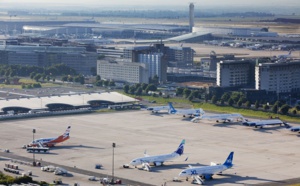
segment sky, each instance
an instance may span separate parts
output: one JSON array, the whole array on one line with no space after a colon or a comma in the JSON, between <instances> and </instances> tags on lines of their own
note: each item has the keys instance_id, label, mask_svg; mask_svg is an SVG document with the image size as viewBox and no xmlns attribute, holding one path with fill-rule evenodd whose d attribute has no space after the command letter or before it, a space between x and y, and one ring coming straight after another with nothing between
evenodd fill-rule
<instances>
[{"instance_id":1,"label":"sky","mask_svg":"<svg viewBox=\"0 0 300 186\"><path fill-rule=\"evenodd\" d=\"M292 14L300 15L300 0L0 0L0 10L39 10L43 11L48 10L53 11L57 10L62 11L85 11L120 10L153 10L188 11L188 4L192 2L195 4L195 11L210 12L214 11L214 13L221 12L263 12L277 14L283 14L288 15Z\"/></svg>"},{"instance_id":2,"label":"sky","mask_svg":"<svg viewBox=\"0 0 300 186\"><path fill-rule=\"evenodd\" d=\"M253 6L251 5L260 6L279 6L277 7L284 6L296 6L300 7L300 0L0 0L0 3L28 3L43 4L47 3L56 4L72 4L70 5L79 4L84 6L89 4L98 5L108 6L123 5L129 6L136 5L147 5L156 6L154 5L160 6L164 5L181 6L187 5L188 3L193 2L199 6L212 6L216 5L221 6L234 6L232 5L241 6Z\"/></svg>"}]
</instances>

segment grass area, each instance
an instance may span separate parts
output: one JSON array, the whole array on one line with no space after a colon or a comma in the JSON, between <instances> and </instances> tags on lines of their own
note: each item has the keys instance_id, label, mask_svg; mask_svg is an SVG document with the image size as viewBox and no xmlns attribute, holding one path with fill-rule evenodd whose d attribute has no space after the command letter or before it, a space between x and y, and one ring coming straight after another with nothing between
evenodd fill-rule
<instances>
[{"instance_id":1,"label":"grass area","mask_svg":"<svg viewBox=\"0 0 300 186\"><path fill-rule=\"evenodd\" d=\"M265 119L270 117L271 115L273 118L277 116L277 114L269 112L266 112L258 110L253 110L242 108L236 108L228 106L219 106L209 103L203 103L205 102L199 103L192 103L186 99L182 98L167 98L148 96L137 96L139 97L149 101L156 101L157 106L158 105L164 105L168 103L168 102L191 105L195 108L201 108L206 111L209 111L223 113L239 113L243 115L244 116L248 117L265 118ZM280 119L289 122L300 122L300 118L298 117L294 117L280 114L278 115ZM127 96L136 97L129 94L126 94Z\"/></svg>"}]
</instances>

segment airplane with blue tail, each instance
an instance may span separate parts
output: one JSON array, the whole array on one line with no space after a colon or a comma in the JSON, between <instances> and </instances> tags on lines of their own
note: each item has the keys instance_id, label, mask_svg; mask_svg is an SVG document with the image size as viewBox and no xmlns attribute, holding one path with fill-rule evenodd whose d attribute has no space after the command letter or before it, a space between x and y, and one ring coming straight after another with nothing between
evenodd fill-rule
<instances>
[{"instance_id":1,"label":"airplane with blue tail","mask_svg":"<svg viewBox=\"0 0 300 186\"><path fill-rule=\"evenodd\" d=\"M130 165L137 167L137 165L142 165L143 169L149 171L150 171L151 168L150 165L157 166L162 166L164 162L169 161L173 159L177 158L183 155L184 151L185 140L183 139L177 149L173 152L168 154L156 155L151 156L146 153L145 151L144 156L144 157L137 158L132 160L130 163ZM187 159L186 157L185 162Z\"/></svg>"},{"instance_id":2,"label":"airplane with blue tail","mask_svg":"<svg viewBox=\"0 0 300 186\"><path fill-rule=\"evenodd\" d=\"M233 158L234 152L231 152L224 163L222 164L213 165L209 166L201 166L195 167L189 166L189 168L184 170L179 173L179 176L183 177L184 176L192 176L192 179L193 177L195 183L199 184L203 184L205 179L206 180L212 179L212 176L215 174L220 174L224 171L232 167L233 166L232 161L233 163Z\"/></svg>"},{"instance_id":3,"label":"airplane with blue tail","mask_svg":"<svg viewBox=\"0 0 300 186\"><path fill-rule=\"evenodd\" d=\"M172 104L173 103L168 102L170 103L168 103L170 108L169 109L169 114L179 114L183 115L183 117L189 116L191 118L197 116L202 116L200 115L204 114L204 112L202 108L196 109L175 109Z\"/></svg>"}]
</instances>

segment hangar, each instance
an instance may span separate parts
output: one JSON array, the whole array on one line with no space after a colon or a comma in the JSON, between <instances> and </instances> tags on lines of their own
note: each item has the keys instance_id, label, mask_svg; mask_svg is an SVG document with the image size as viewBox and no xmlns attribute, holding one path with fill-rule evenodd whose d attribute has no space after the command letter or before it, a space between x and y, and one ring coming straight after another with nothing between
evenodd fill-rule
<instances>
[{"instance_id":1,"label":"hangar","mask_svg":"<svg viewBox=\"0 0 300 186\"><path fill-rule=\"evenodd\" d=\"M27 113L30 111L36 111L34 110L43 111L51 111L68 110L88 107L92 108L111 105L120 104L132 103L138 101L138 100L122 94L115 92L97 92L95 93L81 93L69 94L53 96L44 96L23 98L13 99L8 99L0 100L0 108L3 113L6 114L10 111L14 111L14 113Z\"/></svg>"}]
</instances>

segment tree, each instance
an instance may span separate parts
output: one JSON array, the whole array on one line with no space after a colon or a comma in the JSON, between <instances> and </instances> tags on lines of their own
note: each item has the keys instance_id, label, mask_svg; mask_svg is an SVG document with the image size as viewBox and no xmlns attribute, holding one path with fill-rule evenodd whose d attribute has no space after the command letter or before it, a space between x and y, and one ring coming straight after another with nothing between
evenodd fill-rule
<instances>
[{"instance_id":1,"label":"tree","mask_svg":"<svg viewBox=\"0 0 300 186\"><path fill-rule=\"evenodd\" d=\"M294 108L298 111L300 111L300 105L298 105Z\"/></svg>"},{"instance_id":2,"label":"tree","mask_svg":"<svg viewBox=\"0 0 300 186\"><path fill-rule=\"evenodd\" d=\"M68 80L68 76L64 76L60 79L64 82Z\"/></svg>"},{"instance_id":3,"label":"tree","mask_svg":"<svg viewBox=\"0 0 300 186\"><path fill-rule=\"evenodd\" d=\"M124 92L127 93L129 92L129 85L125 85L123 88Z\"/></svg>"},{"instance_id":4,"label":"tree","mask_svg":"<svg viewBox=\"0 0 300 186\"><path fill-rule=\"evenodd\" d=\"M187 88L186 87L183 91L183 94L186 99L191 93L191 90L190 90Z\"/></svg>"},{"instance_id":5,"label":"tree","mask_svg":"<svg viewBox=\"0 0 300 186\"><path fill-rule=\"evenodd\" d=\"M227 102L230 97L229 93L226 92L222 95L221 100L222 100L226 102Z\"/></svg>"},{"instance_id":6,"label":"tree","mask_svg":"<svg viewBox=\"0 0 300 186\"><path fill-rule=\"evenodd\" d=\"M142 95L142 90L143 92L142 87L138 87L135 93L135 94L139 96L140 95Z\"/></svg>"},{"instance_id":7,"label":"tree","mask_svg":"<svg viewBox=\"0 0 300 186\"><path fill-rule=\"evenodd\" d=\"M129 94L134 94L135 92L135 86L133 85L131 86L130 86L129 90Z\"/></svg>"},{"instance_id":8,"label":"tree","mask_svg":"<svg viewBox=\"0 0 300 186\"><path fill-rule=\"evenodd\" d=\"M153 84L149 84L145 90L146 94L147 93L150 91L156 91L157 89L157 87Z\"/></svg>"},{"instance_id":9,"label":"tree","mask_svg":"<svg viewBox=\"0 0 300 186\"><path fill-rule=\"evenodd\" d=\"M177 87L176 90L176 95L179 96L183 94L183 90L185 90L181 87Z\"/></svg>"},{"instance_id":10,"label":"tree","mask_svg":"<svg viewBox=\"0 0 300 186\"><path fill-rule=\"evenodd\" d=\"M100 80L95 82L95 86L101 87L102 85L102 81ZM125 93L128 93L128 89L127 91L124 90ZM124 85L124 87L125 87L125 86ZM129 90L129 87L128 88Z\"/></svg>"},{"instance_id":11,"label":"tree","mask_svg":"<svg viewBox=\"0 0 300 186\"><path fill-rule=\"evenodd\" d=\"M113 81L109 81L109 86L115 86L115 82Z\"/></svg>"},{"instance_id":12,"label":"tree","mask_svg":"<svg viewBox=\"0 0 300 186\"><path fill-rule=\"evenodd\" d=\"M287 114L290 108L291 107L287 104L285 104L280 108L280 112L285 115Z\"/></svg>"},{"instance_id":13,"label":"tree","mask_svg":"<svg viewBox=\"0 0 300 186\"><path fill-rule=\"evenodd\" d=\"M224 105L224 101L225 100L221 99L220 104L223 105Z\"/></svg>"},{"instance_id":14,"label":"tree","mask_svg":"<svg viewBox=\"0 0 300 186\"><path fill-rule=\"evenodd\" d=\"M38 73L38 75L37 73L34 77L34 80L38 82L39 80L42 76L42 75Z\"/></svg>"},{"instance_id":15,"label":"tree","mask_svg":"<svg viewBox=\"0 0 300 186\"><path fill-rule=\"evenodd\" d=\"M234 102L235 101L231 98L229 98L228 103L229 106L233 106Z\"/></svg>"},{"instance_id":16,"label":"tree","mask_svg":"<svg viewBox=\"0 0 300 186\"><path fill-rule=\"evenodd\" d=\"M67 80L69 81L67 82L73 82L73 78L74 79L71 75L69 75Z\"/></svg>"},{"instance_id":17,"label":"tree","mask_svg":"<svg viewBox=\"0 0 300 186\"><path fill-rule=\"evenodd\" d=\"M109 81L107 80L106 80L102 83L104 86L108 86L109 85Z\"/></svg>"},{"instance_id":18,"label":"tree","mask_svg":"<svg viewBox=\"0 0 300 186\"><path fill-rule=\"evenodd\" d=\"M258 109L259 107L259 103L256 99L255 105L255 109Z\"/></svg>"},{"instance_id":19,"label":"tree","mask_svg":"<svg viewBox=\"0 0 300 186\"><path fill-rule=\"evenodd\" d=\"M148 84L144 83L141 84L142 90L145 90L147 88Z\"/></svg>"},{"instance_id":20,"label":"tree","mask_svg":"<svg viewBox=\"0 0 300 186\"><path fill-rule=\"evenodd\" d=\"M188 97L189 102L190 100L191 102L194 98L192 94Z\"/></svg>"},{"instance_id":21,"label":"tree","mask_svg":"<svg viewBox=\"0 0 300 186\"><path fill-rule=\"evenodd\" d=\"M270 107L268 106L270 105L264 104L263 107L264 110L269 110Z\"/></svg>"},{"instance_id":22,"label":"tree","mask_svg":"<svg viewBox=\"0 0 300 186\"><path fill-rule=\"evenodd\" d=\"M96 77L96 81L100 81L101 79L100 75L97 75Z\"/></svg>"},{"instance_id":23,"label":"tree","mask_svg":"<svg viewBox=\"0 0 300 186\"><path fill-rule=\"evenodd\" d=\"M251 102L249 101L248 100L245 104L247 108L250 108L251 106Z\"/></svg>"},{"instance_id":24,"label":"tree","mask_svg":"<svg viewBox=\"0 0 300 186\"><path fill-rule=\"evenodd\" d=\"M217 103L217 99L215 95L214 95L211 100L213 104L216 104Z\"/></svg>"},{"instance_id":25,"label":"tree","mask_svg":"<svg viewBox=\"0 0 300 186\"><path fill-rule=\"evenodd\" d=\"M297 114L297 110L294 109L292 112L295 116Z\"/></svg>"},{"instance_id":26,"label":"tree","mask_svg":"<svg viewBox=\"0 0 300 186\"><path fill-rule=\"evenodd\" d=\"M275 113L277 113L278 109L278 106L274 104L272 108L272 112Z\"/></svg>"},{"instance_id":27,"label":"tree","mask_svg":"<svg viewBox=\"0 0 300 186\"><path fill-rule=\"evenodd\" d=\"M237 102L237 106L240 107L241 107L243 102L240 100Z\"/></svg>"}]
</instances>

